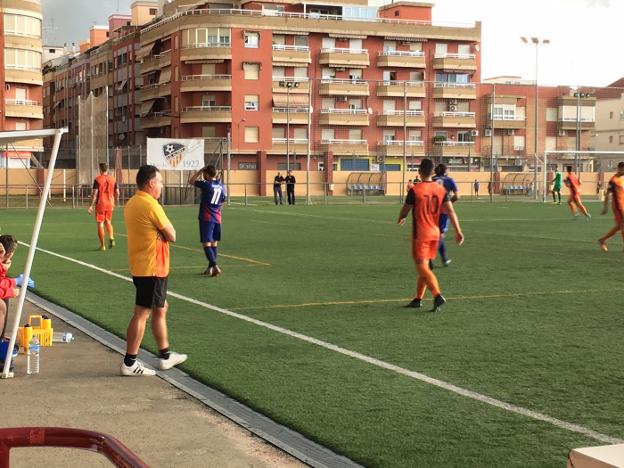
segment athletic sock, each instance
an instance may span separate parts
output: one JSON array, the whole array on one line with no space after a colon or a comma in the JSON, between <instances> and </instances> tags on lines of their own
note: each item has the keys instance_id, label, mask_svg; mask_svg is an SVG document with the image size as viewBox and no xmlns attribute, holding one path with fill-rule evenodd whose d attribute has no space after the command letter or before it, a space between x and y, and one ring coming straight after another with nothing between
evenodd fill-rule
<instances>
[{"instance_id":1,"label":"athletic sock","mask_svg":"<svg viewBox=\"0 0 624 468\"><path fill-rule=\"evenodd\" d=\"M130 367L134 365L137 359L137 354L130 354L126 353L124 359L124 364L128 367Z\"/></svg>"},{"instance_id":2,"label":"athletic sock","mask_svg":"<svg viewBox=\"0 0 624 468\"><path fill-rule=\"evenodd\" d=\"M218 247L214 246L212 248L213 251L214 261L215 266L217 263L217 259L218 253L217 248Z\"/></svg>"},{"instance_id":3,"label":"athletic sock","mask_svg":"<svg viewBox=\"0 0 624 468\"><path fill-rule=\"evenodd\" d=\"M163 359L169 359L170 355L170 348L168 347L159 351L160 358Z\"/></svg>"},{"instance_id":4,"label":"athletic sock","mask_svg":"<svg viewBox=\"0 0 624 468\"><path fill-rule=\"evenodd\" d=\"M216 259L214 254L213 247L204 247L204 251L209 263L209 266L214 266L216 263Z\"/></svg>"},{"instance_id":5,"label":"athletic sock","mask_svg":"<svg viewBox=\"0 0 624 468\"><path fill-rule=\"evenodd\" d=\"M441 258L444 263L447 261L446 250L445 243L443 238L440 238L439 243L439 251Z\"/></svg>"}]
</instances>

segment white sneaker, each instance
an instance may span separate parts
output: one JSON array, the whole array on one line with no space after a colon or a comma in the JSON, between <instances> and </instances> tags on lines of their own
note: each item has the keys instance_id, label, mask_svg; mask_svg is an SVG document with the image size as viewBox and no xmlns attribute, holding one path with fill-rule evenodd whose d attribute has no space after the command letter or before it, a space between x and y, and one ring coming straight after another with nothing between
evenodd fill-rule
<instances>
[{"instance_id":1,"label":"white sneaker","mask_svg":"<svg viewBox=\"0 0 624 468\"><path fill-rule=\"evenodd\" d=\"M146 368L140 361L136 361L132 366L127 366L122 361L120 372L121 376L130 376L134 377L147 376L151 376L156 375L156 371L152 369Z\"/></svg>"},{"instance_id":2,"label":"white sneaker","mask_svg":"<svg viewBox=\"0 0 624 468\"><path fill-rule=\"evenodd\" d=\"M188 356L185 354L181 354L174 352L170 352L169 358L165 359L159 358L159 370L167 370L182 363L187 360Z\"/></svg>"}]
</instances>

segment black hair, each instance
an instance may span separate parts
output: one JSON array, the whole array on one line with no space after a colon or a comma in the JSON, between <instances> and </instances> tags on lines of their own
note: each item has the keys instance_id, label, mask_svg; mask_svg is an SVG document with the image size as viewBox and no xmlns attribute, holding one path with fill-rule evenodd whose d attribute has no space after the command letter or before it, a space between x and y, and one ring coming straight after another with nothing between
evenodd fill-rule
<instances>
[{"instance_id":1,"label":"black hair","mask_svg":"<svg viewBox=\"0 0 624 468\"><path fill-rule=\"evenodd\" d=\"M204 172L205 176L212 178L215 178L217 174L217 171L214 165L209 165L204 168Z\"/></svg>"},{"instance_id":2,"label":"black hair","mask_svg":"<svg viewBox=\"0 0 624 468\"><path fill-rule=\"evenodd\" d=\"M568 172L572 172L572 167L573 166L569 165L567 166L566 167L566 171Z\"/></svg>"},{"instance_id":3,"label":"black hair","mask_svg":"<svg viewBox=\"0 0 624 468\"><path fill-rule=\"evenodd\" d=\"M624 161L620 162L619 162L617 166L618 169L624 169Z\"/></svg>"},{"instance_id":4,"label":"black hair","mask_svg":"<svg viewBox=\"0 0 624 468\"><path fill-rule=\"evenodd\" d=\"M18 244L17 240L15 236L8 234L4 234L6 235L0 235L0 243L4 248L4 249L7 254L13 252L16 248Z\"/></svg>"},{"instance_id":5,"label":"black hair","mask_svg":"<svg viewBox=\"0 0 624 468\"><path fill-rule=\"evenodd\" d=\"M149 182L151 180L155 178L157 173L160 172L158 168L152 165L144 165L139 168L136 177L136 183L138 188L141 189L145 187Z\"/></svg>"},{"instance_id":6,"label":"black hair","mask_svg":"<svg viewBox=\"0 0 624 468\"><path fill-rule=\"evenodd\" d=\"M427 177L431 175L433 171L433 161L430 159L426 158L421 161L419 168L419 172L425 177Z\"/></svg>"},{"instance_id":7,"label":"black hair","mask_svg":"<svg viewBox=\"0 0 624 468\"><path fill-rule=\"evenodd\" d=\"M438 164L435 169L435 174L438 176L443 176L446 172L446 165L441 163L442 164Z\"/></svg>"},{"instance_id":8,"label":"black hair","mask_svg":"<svg viewBox=\"0 0 624 468\"><path fill-rule=\"evenodd\" d=\"M101 172L105 172L108 171L108 164L104 163L100 163L99 166L99 168Z\"/></svg>"}]
</instances>

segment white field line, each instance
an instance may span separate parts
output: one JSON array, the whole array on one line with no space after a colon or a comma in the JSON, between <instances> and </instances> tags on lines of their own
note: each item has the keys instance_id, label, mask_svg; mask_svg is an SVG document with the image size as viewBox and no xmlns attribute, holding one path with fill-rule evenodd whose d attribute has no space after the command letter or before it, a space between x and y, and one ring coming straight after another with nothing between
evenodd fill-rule
<instances>
[{"instance_id":1,"label":"white field line","mask_svg":"<svg viewBox=\"0 0 624 468\"><path fill-rule=\"evenodd\" d=\"M565 421L522 407L487 396L426 375L422 373L406 369L395 365L324 341L237 313L170 291L168 295L189 303L271 330L338 353L431 385L441 388L448 391L519 415L548 423L558 428L567 430L571 432L578 433L603 443L616 444L624 443L624 441L579 425ZM38 251L51 255L126 281L131 282L131 278L124 276L88 263L37 247ZM27 243L18 242L26 247L30 247Z\"/></svg>"}]
</instances>

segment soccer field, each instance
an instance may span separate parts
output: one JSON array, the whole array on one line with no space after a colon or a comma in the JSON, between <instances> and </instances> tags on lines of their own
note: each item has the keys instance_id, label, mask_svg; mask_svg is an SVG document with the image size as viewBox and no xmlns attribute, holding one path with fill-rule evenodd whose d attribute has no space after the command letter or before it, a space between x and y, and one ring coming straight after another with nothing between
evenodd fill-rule
<instances>
[{"instance_id":1,"label":"soccer field","mask_svg":"<svg viewBox=\"0 0 624 468\"><path fill-rule=\"evenodd\" d=\"M181 369L276 420L366 466L400 467L411 466L564 466L568 449L624 440L622 385L624 381L624 316L619 298L624 288L621 279L624 257L620 236L612 238L608 254L599 251L597 240L613 223L611 215L599 217L600 204L589 203L593 221L572 220L566 207L528 203L460 203L456 207L467 240L462 248L448 242L452 266L435 270L448 302L440 313L429 314L430 296L422 310L404 309L414 293L415 275L408 241L411 228L395 224L400 205L372 206L233 206L224 208L223 238L219 252L223 275L211 279L200 275L207 265L198 241L197 208L165 208L178 233L178 243L172 246L169 325L173 349L191 356ZM33 271L38 293L123 337L133 307L134 289L129 281L122 210L115 212L117 248L98 253L95 224L85 210L49 209L45 218ZM35 211L31 210L3 210L2 233L11 233L29 243ZM26 247L19 247L12 273L16 275L25 261ZM147 332L144 347L156 352L154 340Z\"/></svg>"}]
</instances>

